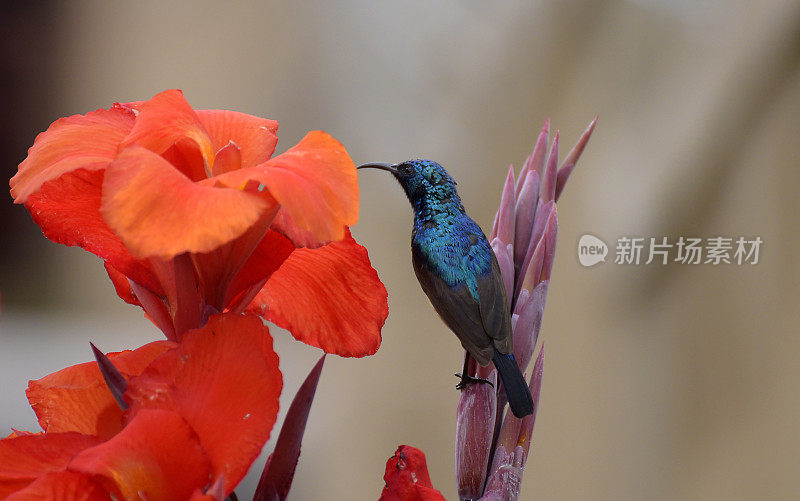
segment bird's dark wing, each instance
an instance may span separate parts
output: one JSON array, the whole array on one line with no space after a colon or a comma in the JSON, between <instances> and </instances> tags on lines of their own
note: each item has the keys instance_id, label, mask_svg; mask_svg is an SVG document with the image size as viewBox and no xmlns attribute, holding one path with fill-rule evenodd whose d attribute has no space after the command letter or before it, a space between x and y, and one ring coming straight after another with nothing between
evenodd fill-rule
<instances>
[{"instance_id":1,"label":"bird's dark wing","mask_svg":"<svg viewBox=\"0 0 800 501\"><path fill-rule=\"evenodd\" d=\"M500 277L499 286L490 281L483 285L484 292L480 292L485 278L479 278L478 284L480 304L474 300L466 286L461 284L451 288L430 269L425 258L417 247L412 244L412 258L413 266L419 282L434 308L448 327L456 334L465 349L482 365L487 365L493 358L495 344L501 352L508 343L509 350L504 353L510 352L511 340L510 320L503 317L506 300L502 294L497 298L489 297L492 293L505 290ZM499 277L499 268L495 259L493 267ZM502 332L507 332L508 341L504 341ZM487 325L494 326L487 329Z\"/></svg>"},{"instance_id":2,"label":"bird's dark wing","mask_svg":"<svg viewBox=\"0 0 800 501\"><path fill-rule=\"evenodd\" d=\"M511 320L505 287L497 260L493 252L491 252L491 272L477 277L477 287L479 299L480 314L485 331L492 339L495 346L500 353L508 354L513 352L513 339L511 325Z\"/></svg>"}]
</instances>

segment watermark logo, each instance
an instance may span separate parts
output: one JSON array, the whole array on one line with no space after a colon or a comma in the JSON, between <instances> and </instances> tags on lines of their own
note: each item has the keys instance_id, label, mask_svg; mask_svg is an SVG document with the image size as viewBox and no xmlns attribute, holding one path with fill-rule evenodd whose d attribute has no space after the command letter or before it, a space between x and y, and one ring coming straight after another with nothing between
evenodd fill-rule
<instances>
[{"instance_id":1,"label":"watermark logo","mask_svg":"<svg viewBox=\"0 0 800 501\"><path fill-rule=\"evenodd\" d=\"M581 265L585 267L590 267L602 262L604 262L609 250L605 242L597 237L590 234L585 234L580 237L578 244L578 258Z\"/></svg>"},{"instance_id":2,"label":"watermark logo","mask_svg":"<svg viewBox=\"0 0 800 501\"><path fill-rule=\"evenodd\" d=\"M614 250L614 264L638 265L643 264L648 265L652 263L664 265L672 263L681 264L709 264L713 266L725 264L734 264L738 265L749 264L754 265L758 263L760 250L763 240L758 236L753 238L720 236L704 238L694 237L680 237L671 241L666 237L647 237L624 236L618 238ZM590 234L585 234L580 237L578 244L578 259L582 266L589 267L605 261L610 248L600 239Z\"/></svg>"}]
</instances>

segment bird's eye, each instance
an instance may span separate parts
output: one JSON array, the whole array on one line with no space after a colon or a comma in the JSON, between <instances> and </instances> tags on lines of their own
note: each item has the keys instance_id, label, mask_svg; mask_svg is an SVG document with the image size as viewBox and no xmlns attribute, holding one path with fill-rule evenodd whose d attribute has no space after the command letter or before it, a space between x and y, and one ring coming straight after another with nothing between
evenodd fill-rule
<instances>
[{"instance_id":1,"label":"bird's eye","mask_svg":"<svg viewBox=\"0 0 800 501\"><path fill-rule=\"evenodd\" d=\"M405 175L409 175L413 173L413 169L410 165L406 164L403 164L398 167L398 169L401 173Z\"/></svg>"}]
</instances>

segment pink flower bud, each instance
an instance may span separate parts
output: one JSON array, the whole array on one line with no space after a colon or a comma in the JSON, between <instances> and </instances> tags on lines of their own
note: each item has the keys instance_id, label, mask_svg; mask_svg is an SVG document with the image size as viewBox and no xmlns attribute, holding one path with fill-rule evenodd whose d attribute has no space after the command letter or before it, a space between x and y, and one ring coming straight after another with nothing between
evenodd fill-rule
<instances>
[{"instance_id":1,"label":"pink flower bud","mask_svg":"<svg viewBox=\"0 0 800 501\"><path fill-rule=\"evenodd\" d=\"M557 215L555 207L548 217L542 238L541 237L521 279L521 283L517 287L532 290L540 282L549 278L552 267L556 242L557 232Z\"/></svg>"},{"instance_id":2,"label":"pink flower bud","mask_svg":"<svg viewBox=\"0 0 800 501\"><path fill-rule=\"evenodd\" d=\"M496 256L501 272L506 291L509 309L510 308L512 296L514 288L514 277L513 246L510 244L506 244L498 237L491 241L491 246Z\"/></svg>"},{"instance_id":3,"label":"pink flower bud","mask_svg":"<svg viewBox=\"0 0 800 501\"><path fill-rule=\"evenodd\" d=\"M542 186L540 194L540 198L546 202L552 201L555 199L555 195L557 175L559 132L557 131L549 152L544 174L542 177Z\"/></svg>"},{"instance_id":4,"label":"pink flower bud","mask_svg":"<svg viewBox=\"0 0 800 501\"><path fill-rule=\"evenodd\" d=\"M568 178L581 155L592 134L598 119L597 115L589 125L562 163L558 170L555 196L555 200L558 200Z\"/></svg>"},{"instance_id":5,"label":"pink flower bud","mask_svg":"<svg viewBox=\"0 0 800 501\"><path fill-rule=\"evenodd\" d=\"M458 492L460 499L477 499L481 495L488 465L495 426L497 403L496 397L497 373L493 368L487 378L495 387L485 384L470 384L461 392L457 412L455 451L455 470Z\"/></svg>"},{"instance_id":6,"label":"pink flower bud","mask_svg":"<svg viewBox=\"0 0 800 501\"><path fill-rule=\"evenodd\" d=\"M533 150L532 154L527 158L517 181L516 192L518 198L525 181L526 176L531 173L536 172L539 178L542 177L547 144L549 139L549 117L545 122Z\"/></svg>"},{"instance_id":7,"label":"pink flower bud","mask_svg":"<svg viewBox=\"0 0 800 501\"><path fill-rule=\"evenodd\" d=\"M530 266L530 262L539 244L547 222L554 208L554 202L544 203L540 198L538 205L535 218L532 224L532 228L527 249L523 259L518 267L518 274L516 278L516 291L520 292L522 282L525 278L527 271Z\"/></svg>"},{"instance_id":8,"label":"pink flower bud","mask_svg":"<svg viewBox=\"0 0 800 501\"><path fill-rule=\"evenodd\" d=\"M506 244L514 244L515 218L515 213L516 199L514 173L513 166L509 166L509 170L503 190L497 215L496 234L493 228L493 238L497 237Z\"/></svg>"},{"instance_id":9,"label":"pink flower bud","mask_svg":"<svg viewBox=\"0 0 800 501\"><path fill-rule=\"evenodd\" d=\"M546 300L549 281L543 281L536 286L534 290L530 292L529 299L522 304L518 302L515 308L514 314L516 321L512 318L514 341L514 355L523 372L530 361L537 342L541 326ZM527 289L523 289L522 293L528 293Z\"/></svg>"},{"instance_id":10,"label":"pink flower bud","mask_svg":"<svg viewBox=\"0 0 800 501\"><path fill-rule=\"evenodd\" d=\"M537 173L533 172L528 175L520 193L516 200L515 213L514 254L516 268L521 267L528 246L537 210L537 204L539 192L539 177Z\"/></svg>"},{"instance_id":11,"label":"pink flower bud","mask_svg":"<svg viewBox=\"0 0 800 501\"><path fill-rule=\"evenodd\" d=\"M529 453L534 424L539 403L544 357L543 347L534 366L530 387L534 405L534 413L522 419L514 417L511 413L507 412L497 441L492 464L482 500L516 500L520 494L522 476Z\"/></svg>"}]
</instances>

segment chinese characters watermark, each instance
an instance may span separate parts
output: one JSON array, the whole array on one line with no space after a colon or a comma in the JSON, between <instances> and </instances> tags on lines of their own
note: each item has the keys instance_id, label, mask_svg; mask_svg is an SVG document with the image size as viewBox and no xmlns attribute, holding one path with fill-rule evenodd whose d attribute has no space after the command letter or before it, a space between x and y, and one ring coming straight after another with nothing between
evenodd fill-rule
<instances>
[{"instance_id":1,"label":"chinese characters watermark","mask_svg":"<svg viewBox=\"0 0 800 501\"><path fill-rule=\"evenodd\" d=\"M758 263L760 250L763 240L758 236L753 238L716 236L704 238L683 236L671 241L666 237L642 237L624 236L618 238L614 250L614 263L635 265L644 264L707 264L714 265L729 264L742 265L747 264L754 265ZM578 258L581 265L588 267L605 261L610 249L604 241L593 235L585 234L578 241Z\"/></svg>"}]
</instances>

